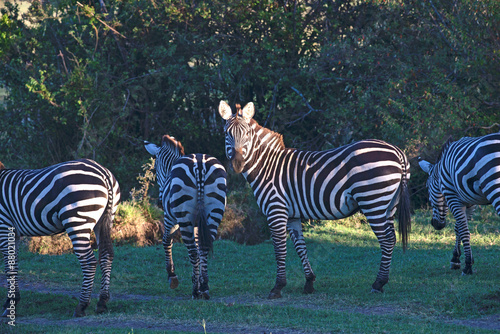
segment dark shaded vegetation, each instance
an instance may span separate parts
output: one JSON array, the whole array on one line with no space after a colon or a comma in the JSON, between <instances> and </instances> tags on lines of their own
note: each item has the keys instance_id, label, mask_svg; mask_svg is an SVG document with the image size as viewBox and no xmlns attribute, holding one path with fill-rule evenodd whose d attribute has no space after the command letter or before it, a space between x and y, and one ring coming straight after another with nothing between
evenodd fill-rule
<instances>
[{"instance_id":1,"label":"dark shaded vegetation","mask_svg":"<svg viewBox=\"0 0 500 334\"><path fill-rule=\"evenodd\" d=\"M135 185L135 178L149 157L142 147L142 140L157 141L165 133L181 140L187 152L206 152L224 161L223 122L215 109L222 98L232 104L253 101L257 107L256 119L259 123L283 134L287 146L313 150L332 148L365 138L380 138L402 147L411 159L421 154L432 161L447 137L475 136L498 131L500 118L499 83L500 5L496 0L371 1L263 1L247 0L236 2L224 0L198 1L105 0L35 1L27 13L21 14L16 6L6 4L0 20L0 84L8 93L0 107L0 160L9 168L35 168L75 158L93 158L112 170L122 185L124 198ZM418 208L425 203L424 174L412 167L413 206Z\"/></svg>"}]
</instances>

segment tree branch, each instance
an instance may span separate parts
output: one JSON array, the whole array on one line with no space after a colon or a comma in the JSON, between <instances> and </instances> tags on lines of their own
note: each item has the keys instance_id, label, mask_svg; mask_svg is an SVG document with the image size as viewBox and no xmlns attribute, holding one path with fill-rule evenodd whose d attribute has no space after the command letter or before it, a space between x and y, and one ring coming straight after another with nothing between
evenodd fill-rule
<instances>
[{"instance_id":1,"label":"tree branch","mask_svg":"<svg viewBox=\"0 0 500 334\"><path fill-rule=\"evenodd\" d=\"M308 107L309 111L303 115L299 118L286 124L288 126L289 126L297 122L301 121L306 117L313 112L324 112L324 110L320 109L316 109L312 107L302 93L292 86L291 89L297 93L303 100L306 106Z\"/></svg>"}]
</instances>

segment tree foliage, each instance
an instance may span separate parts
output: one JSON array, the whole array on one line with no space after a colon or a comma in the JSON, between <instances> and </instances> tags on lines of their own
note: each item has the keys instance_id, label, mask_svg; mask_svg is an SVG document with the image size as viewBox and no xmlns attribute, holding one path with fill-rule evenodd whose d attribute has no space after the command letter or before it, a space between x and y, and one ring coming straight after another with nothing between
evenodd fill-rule
<instances>
[{"instance_id":1,"label":"tree foliage","mask_svg":"<svg viewBox=\"0 0 500 334\"><path fill-rule=\"evenodd\" d=\"M9 4L1 11L0 32L0 83L8 90L8 97L0 110L0 158L7 166L33 168L79 157L93 158L106 165L115 173L125 189L131 188L142 165L149 157L143 149L142 140L155 141L167 133L181 140L187 152L206 152L224 160L223 122L217 112L218 101L224 99L233 104L253 101L257 107L256 119L263 125L283 134L287 145L303 149L327 149L365 138L380 138L402 147L412 157L422 154L432 158L446 138L478 135L499 131L500 6L497 0L474 1L428 0L421 1L369 0L352 1L298 0L244 0L240 1L214 0L187 1L183 0L61 0L52 2L34 2L27 13L21 14L17 7Z\"/></svg>"}]
</instances>

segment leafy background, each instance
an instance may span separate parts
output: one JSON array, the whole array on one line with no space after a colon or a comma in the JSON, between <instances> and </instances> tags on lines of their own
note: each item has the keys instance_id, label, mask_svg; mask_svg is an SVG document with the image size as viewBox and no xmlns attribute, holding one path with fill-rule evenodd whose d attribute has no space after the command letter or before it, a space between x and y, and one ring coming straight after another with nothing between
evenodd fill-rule
<instances>
[{"instance_id":1,"label":"leafy background","mask_svg":"<svg viewBox=\"0 0 500 334\"><path fill-rule=\"evenodd\" d=\"M232 104L253 101L257 108L255 119L261 124L283 134L287 146L310 150L334 148L364 138L379 138L400 146L411 159L420 155L432 161L447 137L475 136L499 131L500 109L499 95L500 3L495 0L476 1L426 0L413 1L365 0L353 1L289 0L197 1L163 0L56 0L31 3L29 10L21 12L18 5L3 4L0 23L0 83L4 96L0 106L0 158L9 168L36 168L71 159L85 157L96 159L115 173L126 195L135 184L137 175L149 157L142 145L143 140L157 142L164 133L180 139L188 152L210 153L226 163L224 154L223 121L216 110L222 98ZM412 159L413 203L417 206L425 205L424 177Z\"/></svg>"}]
</instances>

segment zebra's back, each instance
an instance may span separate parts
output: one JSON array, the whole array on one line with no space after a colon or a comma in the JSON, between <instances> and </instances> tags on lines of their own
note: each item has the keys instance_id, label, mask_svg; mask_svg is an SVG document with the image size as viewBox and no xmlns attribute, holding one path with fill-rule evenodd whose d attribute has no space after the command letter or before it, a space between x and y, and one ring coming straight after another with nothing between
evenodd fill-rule
<instances>
[{"instance_id":1,"label":"zebra's back","mask_svg":"<svg viewBox=\"0 0 500 334\"><path fill-rule=\"evenodd\" d=\"M308 151L286 150L276 164L275 175L265 181L255 174L257 182L252 185L261 206L269 202L270 195L264 194L276 188L277 193L286 200L290 218L327 219L337 219L346 217L353 214L361 208L365 211L374 210L383 203L387 205L387 199L377 194L392 193L399 187L403 175L409 180L409 164L403 152L395 146L379 140L364 140L327 151ZM261 179L262 185L257 181Z\"/></svg>"},{"instance_id":2,"label":"zebra's back","mask_svg":"<svg viewBox=\"0 0 500 334\"><path fill-rule=\"evenodd\" d=\"M120 197L118 183L112 174L105 168L93 161L87 159L66 162L40 169L32 170L18 170L8 169L0 172L0 186L6 196L1 196L0 201L1 223L14 227L19 235L30 236L40 236L60 233L67 229L72 229L74 225L81 225L83 218L90 224L87 228L92 228L99 219L108 204L108 198L113 195L113 214Z\"/></svg>"}]
</instances>

